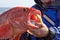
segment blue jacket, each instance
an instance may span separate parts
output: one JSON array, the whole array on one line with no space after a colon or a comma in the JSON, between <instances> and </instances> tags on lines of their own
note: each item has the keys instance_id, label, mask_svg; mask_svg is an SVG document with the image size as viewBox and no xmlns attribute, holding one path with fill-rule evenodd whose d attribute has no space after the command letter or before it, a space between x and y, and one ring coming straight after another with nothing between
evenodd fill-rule
<instances>
[{"instance_id":1,"label":"blue jacket","mask_svg":"<svg viewBox=\"0 0 60 40\"><path fill-rule=\"evenodd\" d=\"M32 7L38 10L42 11L42 16L43 14L42 18L43 22L47 25L47 27L53 31L57 32L56 33L54 40L60 40L60 25L59 27L60 23L59 24L60 20L59 22L60 18L60 8L58 7L54 7L52 6L48 7L45 9L44 10L39 7L41 6L35 5L33 6ZM34 36L31 36L31 40L36 40ZM47 16L49 19L48 21L46 18ZM40 40L40 39L39 38L39 40Z\"/></svg>"}]
</instances>

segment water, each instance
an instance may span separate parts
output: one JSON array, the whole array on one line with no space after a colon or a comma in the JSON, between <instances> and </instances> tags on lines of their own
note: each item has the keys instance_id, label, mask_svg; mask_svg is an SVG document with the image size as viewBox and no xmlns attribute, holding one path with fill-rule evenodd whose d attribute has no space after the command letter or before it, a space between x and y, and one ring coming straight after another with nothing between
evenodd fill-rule
<instances>
[{"instance_id":1,"label":"water","mask_svg":"<svg viewBox=\"0 0 60 40\"><path fill-rule=\"evenodd\" d=\"M10 9L11 8L4 7L0 7L0 14L1 14L6 11Z\"/></svg>"}]
</instances>

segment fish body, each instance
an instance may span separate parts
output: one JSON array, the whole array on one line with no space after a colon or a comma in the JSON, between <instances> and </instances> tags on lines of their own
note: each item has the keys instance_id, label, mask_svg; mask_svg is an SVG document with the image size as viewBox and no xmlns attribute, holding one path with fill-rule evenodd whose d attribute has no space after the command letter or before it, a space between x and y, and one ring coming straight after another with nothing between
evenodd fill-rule
<instances>
[{"instance_id":1,"label":"fish body","mask_svg":"<svg viewBox=\"0 0 60 40\"><path fill-rule=\"evenodd\" d=\"M30 21L31 20L31 15L36 15L37 14L41 16L41 12L40 11L33 8L27 8L27 7L15 7L8 10L0 15L0 40L2 40L2 39L9 39L9 40L19 40L21 35L20 34L22 34L22 33L26 32L27 29L28 29L27 24L30 24L30 23L33 24ZM38 18L34 16L32 16L32 19L37 20ZM38 22L43 21L39 19ZM33 27L33 25L31 25L32 28L35 28L35 27ZM39 20L40 20L40 21ZM29 21L29 22L28 21ZM35 21L36 22L36 21Z\"/></svg>"}]
</instances>

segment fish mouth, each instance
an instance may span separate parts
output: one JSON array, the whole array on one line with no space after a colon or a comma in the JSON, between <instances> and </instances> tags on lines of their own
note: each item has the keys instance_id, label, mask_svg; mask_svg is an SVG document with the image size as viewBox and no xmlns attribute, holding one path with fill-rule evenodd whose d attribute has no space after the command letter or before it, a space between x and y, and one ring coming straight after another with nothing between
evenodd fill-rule
<instances>
[{"instance_id":1,"label":"fish mouth","mask_svg":"<svg viewBox=\"0 0 60 40\"><path fill-rule=\"evenodd\" d=\"M37 18L37 20L31 20L31 18L28 22L29 25L33 28L39 28L38 25L35 24L42 24L42 20L40 15L38 14L36 14Z\"/></svg>"}]
</instances>

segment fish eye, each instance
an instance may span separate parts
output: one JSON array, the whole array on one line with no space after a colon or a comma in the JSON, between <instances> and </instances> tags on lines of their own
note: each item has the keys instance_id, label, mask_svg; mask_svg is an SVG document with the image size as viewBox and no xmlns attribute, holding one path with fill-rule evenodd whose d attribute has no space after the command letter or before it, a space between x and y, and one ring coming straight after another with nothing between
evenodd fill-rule
<instances>
[{"instance_id":1,"label":"fish eye","mask_svg":"<svg viewBox=\"0 0 60 40\"><path fill-rule=\"evenodd\" d=\"M25 8L23 8L22 11L25 12L28 10Z\"/></svg>"}]
</instances>

